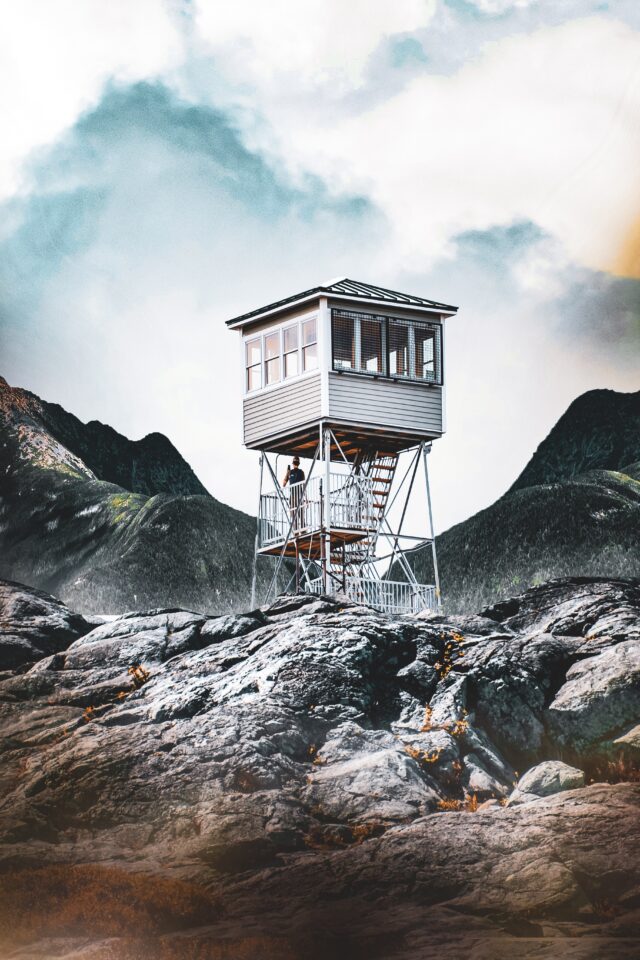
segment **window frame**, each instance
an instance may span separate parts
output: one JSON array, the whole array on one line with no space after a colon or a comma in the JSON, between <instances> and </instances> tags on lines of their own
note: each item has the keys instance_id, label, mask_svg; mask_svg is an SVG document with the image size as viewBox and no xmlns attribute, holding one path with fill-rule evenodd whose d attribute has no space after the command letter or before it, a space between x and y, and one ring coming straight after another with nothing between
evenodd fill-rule
<instances>
[{"instance_id":1,"label":"window frame","mask_svg":"<svg viewBox=\"0 0 640 960\"><path fill-rule=\"evenodd\" d=\"M263 388L263 344L261 335L249 337L243 341L244 353L245 375L245 393L256 393ZM257 362L251 364L248 362L249 358L249 345L257 341L259 348L259 358ZM249 387L250 377L250 370L259 369L260 378L260 382L258 386L254 387Z\"/></svg>"},{"instance_id":2,"label":"window frame","mask_svg":"<svg viewBox=\"0 0 640 960\"><path fill-rule=\"evenodd\" d=\"M254 333L247 332L243 337L243 342L245 369L244 395L255 396L266 391L273 390L301 379L319 373L320 369L320 353L319 349L320 337L319 327L320 321L320 315L317 310L312 313L306 314L294 319L287 319ZM268 383L266 375L266 338L276 334L279 339L279 350L280 380ZM315 340L305 346L316 346L316 366L308 370L303 370L304 349L302 345L302 325L311 320L315 320ZM247 348L248 344L258 339L260 346L260 373L261 381L260 386L249 389L248 378ZM297 328L297 347L295 351L284 351L285 329ZM285 376L285 355L297 353L298 367L298 372L289 376Z\"/></svg>"},{"instance_id":3,"label":"window frame","mask_svg":"<svg viewBox=\"0 0 640 960\"><path fill-rule=\"evenodd\" d=\"M318 314L300 319L299 328L300 370L301 374L310 374L314 371L318 370L320 365L319 346ZM308 343L304 343L303 328L306 324L313 321L315 325L315 338ZM316 346L315 357L315 366L311 367L307 369L305 364L306 358L306 349Z\"/></svg>"},{"instance_id":4,"label":"window frame","mask_svg":"<svg viewBox=\"0 0 640 960\"><path fill-rule=\"evenodd\" d=\"M349 374L376 379L384 379L396 382L406 382L424 385L443 386L443 324L441 320L427 320L422 318L370 313L347 309L332 307L331 312L331 372L342 375ZM368 321L375 320L381 323L382 369L379 373L362 368L362 344L361 325L363 320ZM336 364L334 352L334 323L342 317L353 321L354 367L342 367ZM416 330L425 329L434 333L434 378L418 376L416 372L417 355L416 346ZM394 323L407 328L407 374L391 372L390 357L390 325Z\"/></svg>"},{"instance_id":5,"label":"window frame","mask_svg":"<svg viewBox=\"0 0 640 960\"><path fill-rule=\"evenodd\" d=\"M282 377L281 382L293 380L301 375L301 327L298 321L285 324L281 329L281 357ZM296 329L296 346L294 350L285 350L285 339L287 331ZM297 362L296 374L287 375L286 368L286 361L287 357L296 354Z\"/></svg>"}]
</instances>

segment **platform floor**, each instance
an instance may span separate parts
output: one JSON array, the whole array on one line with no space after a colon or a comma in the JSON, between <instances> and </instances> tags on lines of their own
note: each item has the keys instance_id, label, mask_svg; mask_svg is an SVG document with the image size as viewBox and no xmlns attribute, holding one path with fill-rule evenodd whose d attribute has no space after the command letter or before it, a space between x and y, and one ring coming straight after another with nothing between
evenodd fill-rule
<instances>
[{"instance_id":1,"label":"platform floor","mask_svg":"<svg viewBox=\"0 0 640 960\"><path fill-rule=\"evenodd\" d=\"M322 551L322 535L320 530L310 531L303 530L287 542L284 556L294 558L298 555L315 560L320 559ZM344 545L361 541L373 534L373 530L352 530L331 529L331 552L336 553L344 543ZM258 554L263 555L269 555L278 556L282 554L285 541L280 540L259 549Z\"/></svg>"}]
</instances>

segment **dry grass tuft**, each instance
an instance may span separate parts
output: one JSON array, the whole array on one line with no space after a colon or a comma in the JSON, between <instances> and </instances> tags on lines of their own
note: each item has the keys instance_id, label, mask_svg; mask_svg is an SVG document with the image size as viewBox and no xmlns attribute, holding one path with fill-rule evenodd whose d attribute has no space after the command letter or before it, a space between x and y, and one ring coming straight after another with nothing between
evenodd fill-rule
<instances>
[{"instance_id":1,"label":"dry grass tuft","mask_svg":"<svg viewBox=\"0 0 640 960\"><path fill-rule=\"evenodd\" d=\"M585 764L585 771L588 783L603 782L612 784L628 782L640 782L640 771L637 760L622 751L614 760L600 760L590 764Z\"/></svg>"},{"instance_id":2,"label":"dry grass tuft","mask_svg":"<svg viewBox=\"0 0 640 960\"><path fill-rule=\"evenodd\" d=\"M478 810L479 804L476 794L465 794L464 799L443 799L438 802L437 808L442 811L462 811L470 813L474 813Z\"/></svg>"}]
</instances>

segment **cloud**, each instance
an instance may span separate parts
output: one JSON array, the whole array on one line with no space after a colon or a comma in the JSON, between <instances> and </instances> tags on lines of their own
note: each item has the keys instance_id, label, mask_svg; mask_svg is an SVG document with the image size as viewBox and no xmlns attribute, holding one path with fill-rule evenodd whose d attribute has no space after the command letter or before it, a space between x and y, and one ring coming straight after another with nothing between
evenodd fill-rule
<instances>
[{"instance_id":1,"label":"cloud","mask_svg":"<svg viewBox=\"0 0 640 960\"><path fill-rule=\"evenodd\" d=\"M335 101L362 82L368 59L384 39L393 35L410 33L426 26L435 12L436 0L396 0L392 5L385 0L305 0L270 0L269 4L243 1L223 5L195 0L194 19L201 40L209 46L220 69L239 86L251 86L263 90L286 86L289 98L296 99L302 92L321 91Z\"/></svg>"},{"instance_id":2,"label":"cloud","mask_svg":"<svg viewBox=\"0 0 640 960\"><path fill-rule=\"evenodd\" d=\"M4 236L0 244L0 340L4 373L11 382L34 389L87 419L96 417L135 437L159 429L173 438L207 484L223 499L253 507L253 481L239 482L235 470L222 469L221 464L242 462L240 443L241 381L237 336L225 330L225 319L338 274L347 260L360 275L371 248L379 243L385 222L362 196L330 197L321 181L311 176L295 187L243 146L225 115L209 108L182 102L161 84L137 84L127 88L114 87L51 150L39 153L29 166L28 192L3 207Z\"/></svg>"},{"instance_id":3,"label":"cloud","mask_svg":"<svg viewBox=\"0 0 640 960\"><path fill-rule=\"evenodd\" d=\"M108 0L81 0L21 0L3 5L0 34L0 112L3 118L2 150L0 154L0 198L8 196L20 188L21 165L34 148L52 142L74 123L82 111L99 101L105 81L132 82L157 75L176 66L181 54L181 40L167 7L157 0Z\"/></svg>"},{"instance_id":4,"label":"cloud","mask_svg":"<svg viewBox=\"0 0 640 960\"><path fill-rule=\"evenodd\" d=\"M541 0L461 0L460 5L477 9L481 13L492 16L500 16L508 12L515 10L522 10L538 4Z\"/></svg>"},{"instance_id":5,"label":"cloud","mask_svg":"<svg viewBox=\"0 0 640 960\"><path fill-rule=\"evenodd\" d=\"M629 273L637 252L638 63L640 35L612 16L555 21L593 7L592 1L540 2L491 15L467 3L368 3L186 4L96 4L96 21L66 0L34 7L29 0L24 7L37 22L31 46L26 22L20 27L25 58L8 76L14 90L24 81L29 118L19 138L9 141L4 185L14 193L1 209L0 246L3 298L1 335L5 375L88 418L99 417L134 437L158 429L168 433L216 495L248 510L255 510L255 458L240 449L240 369L235 338L224 327L223 319L342 273L462 306L447 335L449 433L434 454L434 485L440 529L488 503L507 488L564 407L579 393L595 386L636 388L638 285L606 275L603 266ZM53 40L37 63L47 33Z\"/></svg>"},{"instance_id":6,"label":"cloud","mask_svg":"<svg viewBox=\"0 0 640 960\"><path fill-rule=\"evenodd\" d=\"M620 23L602 18L591 18L499 41L453 76L420 75L394 96L360 114L327 119L320 113L317 123L292 125L278 102L269 102L270 128L278 128L278 158L292 170L312 170L336 190L367 193L394 227L387 258L396 266L409 260L413 269L438 257L458 232L529 219L559 239L572 259L592 269L606 269L638 210L638 157L640 153L640 34Z\"/></svg>"}]
</instances>

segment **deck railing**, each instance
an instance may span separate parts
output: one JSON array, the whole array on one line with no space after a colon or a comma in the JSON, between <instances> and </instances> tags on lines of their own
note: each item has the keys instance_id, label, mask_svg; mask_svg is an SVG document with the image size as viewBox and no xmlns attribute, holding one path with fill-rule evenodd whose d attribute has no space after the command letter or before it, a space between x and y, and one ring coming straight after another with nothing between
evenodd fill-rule
<instances>
[{"instance_id":1,"label":"deck railing","mask_svg":"<svg viewBox=\"0 0 640 960\"><path fill-rule=\"evenodd\" d=\"M302 482L285 487L282 491L263 494L260 499L259 530L259 547L267 547L306 532L318 532L325 524L323 516L323 494L326 477L310 477L308 483ZM330 489L330 513L327 525L335 529L362 531L374 530L376 519L373 503L373 482L370 478L333 473L329 475Z\"/></svg>"},{"instance_id":2,"label":"deck railing","mask_svg":"<svg viewBox=\"0 0 640 960\"><path fill-rule=\"evenodd\" d=\"M344 580L344 586L340 588L340 592L353 602L366 604L386 613L395 614L410 614L436 608L436 594L434 585L412 584L405 581L392 581L346 576ZM323 582L321 577L304 584L307 593L323 594Z\"/></svg>"}]
</instances>

